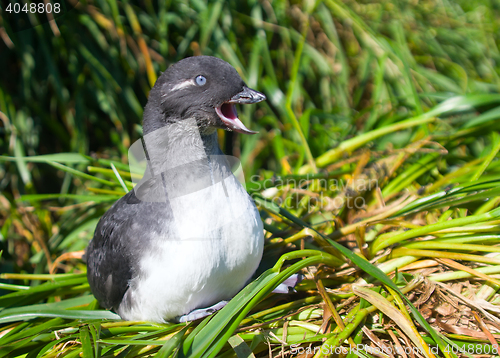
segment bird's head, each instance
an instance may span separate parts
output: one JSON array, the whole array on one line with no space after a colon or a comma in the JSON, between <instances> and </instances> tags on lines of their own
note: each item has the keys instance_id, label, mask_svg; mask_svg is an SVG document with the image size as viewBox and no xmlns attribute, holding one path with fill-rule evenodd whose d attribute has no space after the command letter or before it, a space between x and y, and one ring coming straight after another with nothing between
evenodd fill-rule
<instances>
[{"instance_id":1,"label":"bird's head","mask_svg":"<svg viewBox=\"0 0 500 358\"><path fill-rule=\"evenodd\" d=\"M248 104L260 102L266 99L265 95L252 89L248 88L235 69L228 63L218 58L207 56L198 56L184 59L171 66L159 77L150 93L144 114L144 134L149 133L167 124L187 119L195 119L201 132L207 134L217 128L249 134L257 133L246 128L238 117L235 104Z\"/></svg>"}]
</instances>

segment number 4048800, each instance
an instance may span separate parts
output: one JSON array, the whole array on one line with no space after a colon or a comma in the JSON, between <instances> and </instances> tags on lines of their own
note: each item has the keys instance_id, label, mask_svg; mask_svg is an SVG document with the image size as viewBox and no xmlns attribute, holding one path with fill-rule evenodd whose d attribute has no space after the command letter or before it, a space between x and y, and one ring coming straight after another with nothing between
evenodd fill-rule
<instances>
[{"instance_id":1,"label":"number 4048800","mask_svg":"<svg viewBox=\"0 0 500 358\"><path fill-rule=\"evenodd\" d=\"M6 12L13 13L61 13L61 3L53 3L47 2L45 3L33 3L29 4L25 3L24 4L16 3L9 3L5 10Z\"/></svg>"}]
</instances>

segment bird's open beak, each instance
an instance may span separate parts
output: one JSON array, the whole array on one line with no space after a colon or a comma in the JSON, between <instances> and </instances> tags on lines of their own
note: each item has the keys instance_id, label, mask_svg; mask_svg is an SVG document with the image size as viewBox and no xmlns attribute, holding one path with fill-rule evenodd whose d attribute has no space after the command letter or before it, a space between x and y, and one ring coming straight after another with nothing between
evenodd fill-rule
<instances>
[{"instance_id":1,"label":"bird's open beak","mask_svg":"<svg viewBox=\"0 0 500 358\"><path fill-rule=\"evenodd\" d=\"M224 103L219 107L216 107L215 109L218 115L224 124L230 129L240 133L249 134L256 134L257 132L249 130L241 121L238 117L235 105L233 105L237 103L242 104L251 104L260 102L266 99L265 95L257 91L244 86L242 91L235 95L228 101Z\"/></svg>"}]
</instances>

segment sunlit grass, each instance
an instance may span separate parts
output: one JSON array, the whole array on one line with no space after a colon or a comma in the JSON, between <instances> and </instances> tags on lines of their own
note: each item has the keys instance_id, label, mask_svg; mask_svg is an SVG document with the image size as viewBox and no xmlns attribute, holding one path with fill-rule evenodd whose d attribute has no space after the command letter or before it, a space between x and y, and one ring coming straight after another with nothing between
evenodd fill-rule
<instances>
[{"instance_id":1,"label":"sunlit grass","mask_svg":"<svg viewBox=\"0 0 500 358\"><path fill-rule=\"evenodd\" d=\"M478 1L361 2L328 0L302 3L217 1L123 2L109 1L81 1L73 11L49 24L14 34L5 16L0 21L4 33L0 61L5 73L0 79L0 147L0 243L1 247L0 356L15 357L170 357L219 357L285 356L312 351L320 358L330 349L361 344L396 349L415 348L425 357L491 354L498 335L500 211L500 135L499 6ZM240 109L243 122L260 134L246 137L220 132L224 150L241 158L248 190L258 203L266 231L266 247L260 275L221 311L210 318L187 325L120 321L114 313L102 310L89 291L82 254L103 212L133 185L127 162L128 147L140 138L142 108L156 76L170 64L185 57L200 54L219 56L235 66L250 87L266 93L267 102ZM296 271L306 276L294 295L269 294L278 283ZM366 351L347 353L348 358L376 356Z\"/></svg>"}]
</instances>

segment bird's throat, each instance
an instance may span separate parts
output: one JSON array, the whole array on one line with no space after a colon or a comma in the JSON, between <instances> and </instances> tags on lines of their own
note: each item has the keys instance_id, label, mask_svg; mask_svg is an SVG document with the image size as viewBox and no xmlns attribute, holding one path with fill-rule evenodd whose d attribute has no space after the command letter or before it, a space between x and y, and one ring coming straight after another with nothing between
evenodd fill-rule
<instances>
[{"instance_id":1,"label":"bird's throat","mask_svg":"<svg viewBox=\"0 0 500 358\"><path fill-rule=\"evenodd\" d=\"M144 136L143 141L147 153L148 163L144 178L137 185L137 194L143 193L142 198L155 201L163 201L165 197L178 197L202 190L214 185L232 175L231 167L219 147L216 131L208 135L201 134L198 130L195 121L186 121L165 126Z\"/></svg>"}]
</instances>

